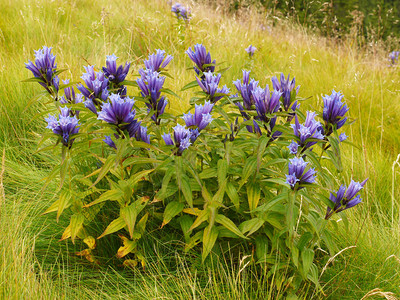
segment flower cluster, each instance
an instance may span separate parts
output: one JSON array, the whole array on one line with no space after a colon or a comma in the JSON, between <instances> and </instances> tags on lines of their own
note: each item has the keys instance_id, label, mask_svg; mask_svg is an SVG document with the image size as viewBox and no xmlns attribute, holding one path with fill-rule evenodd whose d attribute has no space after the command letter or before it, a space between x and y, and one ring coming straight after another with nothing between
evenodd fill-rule
<instances>
[{"instance_id":1,"label":"flower cluster","mask_svg":"<svg viewBox=\"0 0 400 300\"><path fill-rule=\"evenodd\" d=\"M173 136L174 138L172 141L171 134L163 133L162 137L166 145L175 145L177 148L177 154L178 156L182 155L182 152L186 149L192 144L191 140L192 132L184 126L179 124L178 124L174 127L173 128L174 132Z\"/></svg>"},{"instance_id":2,"label":"flower cluster","mask_svg":"<svg viewBox=\"0 0 400 300\"><path fill-rule=\"evenodd\" d=\"M230 92L230 91L225 84L222 88L218 88L219 83L221 78L221 74L215 74L210 71L204 73L204 79L200 79L196 77L197 82L204 92L208 95L210 100L214 103L221 99L222 98L227 94Z\"/></svg>"},{"instance_id":3,"label":"flower cluster","mask_svg":"<svg viewBox=\"0 0 400 300\"><path fill-rule=\"evenodd\" d=\"M333 127L337 126L336 129L340 129L344 125L347 120L345 116L346 112L350 109L342 102L343 96L340 92L336 92L333 90L331 95L325 95L323 98L324 105L323 112L323 118L325 122L325 133L328 137L333 131Z\"/></svg>"},{"instance_id":4,"label":"flower cluster","mask_svg":"<svg viewBox=\"0 0 400 300\"><path fill-rule=\"evenodd\" d=\"M99 71L100 72L94 72L94 66L88 66L84 67L86 71L81 78L85 81L86 87L81 84L77 84L77 88L86 98L91 100L95 105L99 106L102 101L106 101L108 97L109 93L108 88L108 80L103 72Z\"/></svg>"},{"instance_id":5,"label":"flower cluster","mask_svg":"<svg viewBox=\"0 0 400 300\"><path fill-rule=\"evenodd\" d=\"M119 58L113 54L106 57L106 67L102 68L104 75L107 77L108 81L108 88L109 90L118 89L117 93L121 95L126 95L126 89L122 84L129 72L130 67L130 63L126 62L124 67L121 65L117 67L117 65L116 60Z\"/></svg>"},{"instance_id":6,"label":"flower cluster","mask_svg":"<svg viewBox=\"0 0 400 300\"><path fill-rule=\"evenodd\" d=\"M258 86L258 81L254 80L253 77L250 81L249 74L250 76L250 71L247 71L243 70L243 79L241 83L240 78L233 82L233 83L242 97L244 106L245 109L250 110L251 108L255 103L253 96L253 92ZM238 107L241 108L241 106Z\"/></svg>"},{"instance_id":7,"label":"flower cluster","mask_svg":"<svg viewBox=\"0 0 400 300\"><path fill-rule=\"evenodd\" d=\"M389 60L391 65L393 65L397 64L399 58L400 52L400 51L392 51L389 55Z\"/></svg>"},{"instance_id":8,"label":"flower cluster","mask_svg":"<svg viewBox=\"0 0 400 300\"><path fill-rule=\"evenodd\" d=\"M346 188L346 185L341 185L338 191L331 192L329 199L333 202L334 206L332 210L329 206L327 209L327 211L325 219L329 219L334 213L337 213L349 208L353 207L358 204L361 203L361 199L360 195L356 195L363 187L369 178L360 183L352 180L348 188Z\"/></svg>"},{"instance_id":9,"label":"flower cluster","mask_svg":"<svg viewBox=\"0 0 400 300\"><path fill-rule=\"evenodd\" d=\"M316 176L314 176L316 173L315 169L311 168L305 172L306 167L308 163L303 158L299 158L295 157L295 158L289 160L289 165L288 167L289 171L286 175L286 183L290 185L293 190L303 188L301 185L314 183Z\"/></svg>"},{"instance_id":10,"label":"flower cluster","mask_svg":"<svg viewBox=\"0 0 400 300\"><path fill-rule=\"evenodd\" d=\"M318 142L314 140L320 140L324 139L323 130L322 124L318 121L315 120L316 114L317 113L313 112L307 111L306 121L302 124L300 124L297 115L295 117L295 124L291 124L295 134L299 139L299 146L303 148L309 148Z\"/></svg>"},{"instance_id":11,"label":"flower cluster","mask_svg":"<svg viewBox=\"0 0 400 300\"><path fill-rule=\"evenodd\" d=\"M35 63L29 60L28 63L25 63L26 68L32 72L35 78L39 79L38 83L42 86L52 95L57 93L59 89L59 78L57 75L57 65L55 61L56 56L51 53L52 48L50 47L43 46L43 48L35 51ZM54 91L50 88L53 87Z\"/></svg>"},{"instance_id":12,"label":"flower cluster","mask_svg":"<svg viewBox=\"0 0 400 300\"><path fill-rule=\"evenodd\" d=\"M276 76L272 77L271 82L272 80L273 88L276 90L281 92L282 94L282 99L283 109L288 112L290 108L292 112L295 112L298 107L299 107L296 100L295 99L295 95L293 94L293 90L295 90L296 94L298 93L300 86L295 87L295 78L293 78L291 82L289 78L290 76L289 74L286 80L285 76L281 72L280 81L278 80ZM288 122L292 119L293 115L291 115L292 117L289 117Z\"/></svg>"},{"instance_id":13,"label":"flower cluster","mask_svg":"<svg viewBox=\"0 0 400 300\"><path fill-rule=\"evenodd\" d=\"M172 5L171 10L175 14L178 19L181 19L185 21L185 22L189 22L191 13L190 10L190 8L187 8L183 5L179 3L174 3L176 4Z\"/></svg>"},{"instance_id":14,"label":"flower cluster","mask_svg":"<svg viewBox=\"0 0 400 300\"><path fill-rule=\"evenodd\" d=\"M147 70L149 70L159 72L163 69L170 63L173 58L173 56L169 55L165 55L166 53L164 50L156 49L156 53L150 54L147 60L144 60L144 64Z\"/></svg>"},{"instance_id":15,"label":"flower cluster","mask_svg":"<svg viewBox=\"0 0 400 300\"><path fill-rule=\"evenodd\" d=\"M215 66L216 60L211 61L211 57L210 52L207 52L205 47L201 44L197 44L193 47L194 49L193 51L190 46L186 52L185 52L189 57L196 65L197 66L193 68L199 77L201 73L201 78L204 79L205 77L204 73L209 71L214 72L215 70Z\"/></svg>"},{"instance_id":16,"label":"flower cluster","mask_svg":"<svg viewBox=\"0 0 400 300\"><path fill-rule=\"evenodd\" d=\"M252 57L257 49L257 48L251 45L250 46L245 49L245 50L249 55L250 59Z\"/></svg>"},{"instance_id":17,"label":"flower cluster","mask_svg":"<svg viewBox=\"0 0 400 300\"><path fill-rule=\"evenodd\" d=\"M49 114L48 118L45 118L48 124L46 128L50 129L56 134L60 136L63 145L70 148L74 140L73 136L79 132L79 122L76 116L70 117L70 110L66 107L61 107L59 116L58 120L55 116Z\"/></svg>"}]
</instances>

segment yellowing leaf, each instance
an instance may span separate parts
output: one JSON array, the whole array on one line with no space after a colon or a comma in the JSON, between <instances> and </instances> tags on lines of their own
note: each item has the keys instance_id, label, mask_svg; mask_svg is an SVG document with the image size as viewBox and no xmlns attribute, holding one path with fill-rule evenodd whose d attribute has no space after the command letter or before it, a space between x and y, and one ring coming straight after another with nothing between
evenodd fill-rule
<instances>
[{"instance_id":1,"label":"yellowing leaf","mask_svg":"<svg viewBox=\"0 0 400 300\"><path fill-rule=\"evenodd\" d=\"M215 243L218 236L218 229L210 224L204 229L203 238L203 246L202 261L204 262L205 259L211 251Z\"/></svg>"},{"instance_id":2,"label":"yellowing leaf","mask_svg":"<svg viewBox=\"0 0 400 300\"><path fill-rule=\"evenodd\" d=\"M105 230L97 239L99 239L106 235L113 233L123 228L126 224L123 218L119 217L110 223Z\"/></svg>"},{"instance_id":3,"label":"yellowing leaf","mask_svg":"<svg viewBox=\"0 0 400 300\"><path fill-rule=\"evenodd\" d=\"M71 228L71 239L73 244L78 233L82 228L83 227L84 217L82 214L75 214L71 216L70 226Z\"/></svg>"},{"instance_id":4,"label":"yellowing leaf","mask_svg":"<svg viewBox=\"0 0 400 300\"><path fill-rule=\"evenodd\" d=\"M116 256L119 258L121 258L128 254L134 250L136 246L136 241L132 241L125 237L121 235L119 235L123 242L123 246L122 246L119 248Z\"/></svg>"},{"instance_id":5,"label":"yellowing leaf","mask_svg":"<svg viewBox=\"0 0 400 300\"><path fill-rule=\"evenodd\" d=\"M247 184L247 194L249 206L250 211L254 210L258 205L260 198L260 188L258 184Z\"/></svg>"},{"instance_id":6,"label":"yellowing leaf","mask_svg":"<svg viewBox=\"0 0 400 300\"><path fill-rule=\"evenodd\" d=\"M164 214L163 222L161 227L162 227L169 223L172 219L174 217L182 211L184 207L184 204L180 202L176 201L169 202L165 209Z\"/></svg>"},{"instance_id":7,"label":"yellowing leaf","mask_svg":"<svg viewBox=\"0 0 400 300\"><path fill-rule=\"evenodd\" d=\"M96 246L96 242L95 238L91 236L87 236L83 241L89 248L90 249L94 249Z\"/></svg>"}]
</instances>

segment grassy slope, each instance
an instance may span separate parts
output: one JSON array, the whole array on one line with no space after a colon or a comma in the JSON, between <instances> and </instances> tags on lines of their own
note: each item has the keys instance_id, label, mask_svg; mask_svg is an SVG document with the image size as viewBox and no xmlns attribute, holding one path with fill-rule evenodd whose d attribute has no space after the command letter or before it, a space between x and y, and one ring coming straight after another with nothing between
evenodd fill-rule
<instances>
[{"instance_id":1,"label":"grassy slope","mask_svg":"<svg viewBox=\"0 0 400 300\"><path fill-rule=\"evenodd\" d=\"M213 282L203 285L197 282L194 273L184 277L178 272L191 271L182 266L174 273L161 266L155 266L143 285L142 274L136 274L133 280L106 270L87 272L87 265L76 260L73 256L72 244L56 243L62 232L62 226L55 225L54 216L42 217L38 215L53 201L52 186L40 193L43 182L39 182L46 174L52 158L44 154L35 154L35 132L42 133L44 121L32 117L42 110L44 103L26 109L29 99L41 89L33 84L21 84L20 80L31 76L22 64L33 57L33 50L45 45L53 46L59 67L69 69L63 76L78 81L85 61L100 67L106 54L115 53L123 61L128 60L133 62L131 69L136 73L145 56L159 47L174 56L170 71L177 78L166 82L175 91L193 79L192 73L184 69L192 65L183 51L196 43L203 43L218 62L224 61L230 67L223 79L233 92L232 80L241 77L241 68L251 68L253 75L264 84L273 76L281 72L293 74L301 87L300 96L311 98L301 105L321 111L321 94L329 93L332 88L343 91L355 124L344 129L355 144L361 145L361 150L344 145L345 180L370 178L364 196L364 204L348 213L349 227L337 233L343 247L358 246L343 252L323 275L322 281L326 283L326 293L334 298L360 298L374 287L400 294L399 249L400 236L398 170L392 193L392 165L400 151L399 76L397 69L386 67L386 57L378 52L374 55L360 53L350 45L337 46L303 32L285 27L273 27L271 31L258 29L261 19L252 14L236 19L226 17L202 7L193 8L195 16L184 34L175 27L176 20L170 15L168 5L161 1L90 1L2 0L0 4L2 15L0 19L0 148L6 150L6 171L4 177L6 199L1 208L0 222L0 295L25 298L29 295L42 295L45 299L58 298L61 294L67 298L84 297L122 297L126 293L145 299L164 295L173 298L188 298L195 294L200 298L233 297L239 294L246 298L246 286L238 284L231 275L219 276L227 279L221 292ZM244 49L251 43L258 48L253 62L248 62ZM187 107L187 103L172 102L170 110L179 111ZM187 94L180 93L185 100Z\"/></svg>"}]
</instances>

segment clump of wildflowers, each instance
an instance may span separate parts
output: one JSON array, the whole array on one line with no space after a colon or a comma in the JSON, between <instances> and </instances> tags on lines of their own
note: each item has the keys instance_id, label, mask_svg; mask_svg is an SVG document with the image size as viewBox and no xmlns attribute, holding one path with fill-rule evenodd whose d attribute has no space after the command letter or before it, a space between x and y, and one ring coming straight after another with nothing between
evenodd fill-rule
<instances>
[{"instance_id":1,"label":"clump of wildflowers","mask_svg":"<svg viewBox=\"0 0 400 300\"><path fill-rule=\"evenodd\" d=\"M202 130L211 123L213 119L211 115L212 107L213 109L214 104L212 104L208 101L206 101L204 105L195 105L195 110L194 114L190 113L184 114L182 118L184 120L187 127L190 128L191 134L191 141L194 142L197 138L199 134L200 131Z\"/></svg>"},{"instance_id":2,"label":"clump of wildflowers","mask_svg":"<svg viewBox=\"0 0 400 300\"><path fill-rule=\"evenodd\" d=\"M204 73L209 71L214 72L216 60L211 61L211 57L210 52L207 52L205 47L201 44L197 44L193 47L194 49L193 51L190 46L186 52L185 52L189 57L196 65L194 68L195 72L199 77L202 72L201 76L203 80L205 78Z\"/></svg>"},{"instance_id":3,"label":"clump of wildflowers","mask_svg":"<svg viewBox=\"0 0 400 300\"><path fill-rule=\"evenodd\" d=\"M295 117L295 124L291 124L295 134L299 139L299 146L303 148L309 148L317 143L314 139L320 140L324 139L322 124L318 121L315 120L316 113L314 112L307 111L306 121L302 124L300 124L297 115ZM311 138L315 141L310 141Z\"/></svg>"},{"instance_id":4,"label":"clump of wildflowers","mask_svg":"<svg viewBox=\"0 0 400 300\"><path fill-rule=\"evenodd\" d=\"M355 196L364 186L368 179L367 177L363 182L359 183L352 180L348 188L346 188L346 185L341 185L338 191L330 193L330 199L334 204L333 210L328 206L327 211L325 219L329 219L334 213L337 213L349 208L353 207L358 204L361 203L361 199L360 195Z\"/></svg>"},{"instance_id":5,"label":"clump of wildflowers","mask_svg":"<svg viewBox=\"0 0 400 300\"><path fill-rule=\"evenodd\" d=\"M282 102L284 111L288 112L290 109L293 113L299 107L296 100L295 99L300 87L300 86L295 87L295 78L294 78L290 81L289 77L291 76L289 74L286 80L285 76L281 72L280 81L278 80L276 76L272 77L271 82L272 80L273 88L276 90L281 92L282 94ZM291 121L294 115L292 113L289 117L288 121ZM295 91L295 95L294 93L293 91Z\"/></svg>"},{"instance_id":6,"label":"clump of wildflowers","mask_svg":"<svg viewBox=\"0 0 400 300\"><path fill-rule=\"evenodd\" d=\"M183 5L179 3L174 3L176 4L172 5L171 10L175 14L178 19L181 19L185 21L185 22L189 22L191 13L190 8L187 8Z\"/></svg>"},{"instance_id":7,"label":"clump of wildflowers","mask_svg":"<svg viewBox=\"0 0 400 300\"><path fill-rule=\"evenodd\" d=\"M289 160L289 174L286 174L286 183L290 185L290 186L294 191L297 187L297 189L301 189L303 187L298 187L301 185L314 183L316 176L313 176L317 173L316 172L314 168L311 168L305 172L306 167L308 163L301 157L299 158L295 157L295 158Z\"/></svg>"},{"instance_id":8,"label":"clump of wildflowers","mask_svg":"<svg viewBox=\"0 0 400 300\"><path fill-rule=\"evenodd\" d=\"M109 94L108 87L108 80L105 76L103 72L99 71L100 72L95 72L93 66L88 66L84 67L86 71L81 78L85 81L86 87L81 84L77 84L77 89L87 98L93 101L94 105L99 106L102 102L107 100Z\"/></svg>"},{"instance_id":9,"label":"clump of wildflowers","mask_svg":"<svg viewBox=\"0 0 400 300\"><path fill-rule=\"evenodd\" d=\"M42 86L52 95L58 94L59 86L59 79L57 75L57 65L55 61L56 56L51 53L52 48L50 47L43 46L43 48L35 51L35 63L29 60L28 63L25 63L26 68L32 72L35 78L41 79L37 82Z\"/></svg>"},{"instance_id":10,"label":"clump of wildflowers","mask_svg":"<svg viewBox=\"0 0 400 300\"><path fill-rule=\"evenodd\" d=\"M111 94L109 98L108 102L102 104L101 110L98 114L98 119L107 122L107 123L117 125L121 129L125 129L127 125L128 125L135 121L135 111L133 108L134 100L128 97L122 98L117 94Z\"/></svg>"},{"instance_id":11,"label":"clump of wildflowers","mask_svg":"<svg viewBox=\"0 0 400 300\"><path fill-rule=\"evenodd\" d=\"M166 145L175 145L177 149L177 154L178 156L182 155L182 152L186 149L192 144L191 139L192 132L184 126L178 124L172 129L174 130L173 139L172 141L171 134L163 134L162 137Z\"/></svg>"},{"instance_id":12,"label":"clump of wildflowers","mask_svg":"<svg viewBox=\"0 0 400 300\"><path fill-rule=\"evenodd\" d=\"M225 84L222 88L218 88L219 83L221 78L221 74L215 74L210 71L204 73L204 79L200 79L196 77L197 82L204 92L208 95L210 100L214 103L224 97L224 95L228 94L230 90L228 89L226 85Z\"/></svg>"},{"instance_id":13,"label":"clump of wildflowers","mask_svg":"<svg viewBox=\"0 0 400 300\"><path fill-rule=\"evenodd\" d=\"M349 109L346 104L342 102L343 96L340 92L336 92L333 90L331 95L326 95L323 98L324 103L323 114L323 118L325 122L325 133L328 137L333 131L333 126L337 129L341 128L345 123L347 121L347 117L344 116Z\"/></svg>"},{"instance_id":14,"label":"clump of wildflowers","mask_svg":"<svg viewBox=\"0 0 400 300\"><path fill-rule=\"evenodd\" d=\"M48 124L46 128L50 129L56 134L60 136L63 145L69 148L71 147L74 140L73 136L79 132L79 122L76 116L70 117L70 110L66 107L61 107L59 116L58 120L55 116L49 114L48 118L45 118Z\"/></svg>"},{"instance_id":15,"label":"clump of wildflowers","mask_svg":"<svg viewBox=\"0 0 400 300\"><path fill-rule=\"evenodd\" d=\"M250 46L245 49L245 50L249 55L250 59L252 57L257 49L257 48L251 45Z\"/></svg>"}]
</instances>

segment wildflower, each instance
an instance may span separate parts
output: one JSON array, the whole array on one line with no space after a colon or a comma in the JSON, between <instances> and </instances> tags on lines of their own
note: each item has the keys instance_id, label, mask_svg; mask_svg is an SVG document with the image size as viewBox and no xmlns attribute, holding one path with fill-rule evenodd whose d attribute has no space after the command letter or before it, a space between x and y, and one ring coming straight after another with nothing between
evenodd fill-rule
<instances>
[{"instance_id":1,"label":"wildflower","mask_svg":"<svg viewBox=\"0 0 400 300\"><path fill-rule=\"evenodd\" d=\"M139 127L137 131L135 136L136 140L146 142L144 143L150 144L150 135L147 134L147 127L138 125L140 126Z\"/></svg>"},{"instance_id":2,"label":"wildflower","mask_svg":"<svg viewBox=\"0 0 400 300\"><path fill-rule=\"evenodd\" d=\"M290 145L289 144L288 148L290 152L290 154L297 154L299 144L298 146L297 142L293 141L292 141Z\"/></svg>"},{"instance_id":3,"label":"wildflower","mask_svg":"<svg viewBox=\"0 0 400 300\"><path fill-rule=\"evenodd\" d=\"M257 48L251 45L249 47L244 50L249 54L250 57L252 57L257 49Z\"/></svg>"},{"instance_id":4,"label":"wildflower","mask_svg":"<svg viewBox=\"0 0 400 300\"><path fill-rule=\"evenodd\" d=\"M75 138L70 138L79 132L79 122L76 116L72 117L70 115L70 110L66 107L62 107L59 116L58 121L55 116L49 114L49 118L45 118L48 124L46 128L50 129L56 134L61 136L61 140L63 145L70 148Z\"/></svg>"},{"instance_id":5,"label":"wildflower","mask_svg":"<svg viewBox=\"0 0 400 300\"><path fill-rule=\"evenodd\" d=\"M323 114L323 118L325 122L325 128L327 132L326 135L330 135L333 131L332 127L336 125L336 129L340 128L344 125L347 120L345 116L346 113L349 109L346 104L342 102L343 96L340 92L336 92L333 90L331 95L326 95L323 97L324 105Z\"/></svg>"},{"instance_id":6,"label":"wildflower","mask_svg":"<svg viewBox=\"0 0 400 300\"><path fill-rule=\"evenodd\" d=\"M243 83L241 83L240 78L233 82L233 83L242 96L243 100L244 107L248 110L250 110L252 105L254 104L253 92L256 88L258 86L258 82L253 79L249 80L249 77L250 71L247 71L243 70Z\"/></svg>"},{"instance_id":7,"label":"wildflower","mask_svg":"<svg viewBox=\"0 0 400 300\"><path fill-rule=\"evenodd\" d=\"M135 111L133 108L134 100L128 97L122 98L117 94L111 94L108 102L102 104L101 110L98 114L98 119L106 122L111 124L120 125L127 125L133 122L135 117Z\"/></svg>"},{"instance_id":8,"label":"wildflower","mask_svg":"<svg viewBox=\"0 0 400 300\"><path fill-rule=\"evenodd\" d=\"M317 139L321 140L325 137L322 133L323 129L321 123L315 120L316 113L314 112L307 111L307 115L304 124L299 123L297 115L295 117L295 124L291 124L294 131L294 134L298 137L300 141L299 146L302 147L308 148L312 146L318 142L314 141L308 141L308 139Z\"/></svg>"},{"instance_id":9,"label":"wildflower","mask_svg":"<svg viewBox=\"0 0 400 300\"><path fill-rule=\"evenodd\" d=\"M202 88L205 93L209 95L211 101L214 103L223 98L223 95L221 97L221 94L228 94L229 93L229 89L228 89L225 84L222 89L218 88L218 84L219 84L221 78L221 74L214 74L210 71L203 73L204 77L204 80L199 79L196 75L196 79L200 87ZM218 96L215 94L219 94Z\"/></svg>"},{"instance_id":10,"label":"wildflower","mask_svg":"<svg viewBox=\"0 0 400 300\"><path fill-rule=\"evenodd\" d=\"M91 111L96 114L98 114L97 108L96 107L94 103L93 104L93 100L89 99L87 99L84 103L85 107L89 109Z\"/></svg>"},{"instance_id":11,"label":"wildflower","mask_svg":"<svg viewBox=\"0 0 400 300\"><path fill-rule=\"evenodd\" d=\"M255 88L252 93L257 114L258 118L256 119L266 122L270 121L267 114L271 114L275 113L279 110L280 106L279 100L282 94L281 92L274 90L271 95L267 84L265 89L258 87Z\"/></svg>"},{"instance_id":12,"label":"wildflower","mask_svg":"<svg viewBox=\"0 0 400 300\"><path fill-rule=\"evenodd\" d=\"M391 65L393 65L397 64L399 58L400 52L400 51L393 51L389 54L389 58Z\"/></svg>"},{"instance_id":13,"label":"wildflower","mask_svg":"<svg viewBox=\"0 0 400 300\"><path fill-rule=\"evenodd\" d=\"M142 73L142 77L137 79L138 85L141 91L141 95L149 101L145 104L148 108L148 112L154 109L154 114L150 117L156 124L160 124L159 116L163 115L165 108L168 103L164 96L161 96L161 90L165 81L165 77L158 77L159 73L149 69L147 72Z\"/></svg>"},{"instance_id":14,"label":"wildflower","mask_svg":"<svg viewBox=\"0 0 400 300\"><path fill-rule=\"evenodd\" d=\"M189 127L196 126L200 132L202 130L213 120L211 114L210 114L214 105L209 102L211 101L206 101L204 105L195 105L195 111L194 115L190 113L184 114L182 118L185 122L186 126Z\"/></svg>"},{"instance_id":15,"label":"wildflower","mask_svg":"<svg viewBox=\"0 0 400 300\"><path fill-rule=\"evenodd\" d=\"M179 124L178 124L174 127L173 128L174 132L173 139L172 141L171 134L163 134L162 137L166 145L175 145L178 149L177 154L178 156L182 155L182 152L186 149L192 144L191 141L191 136L192 134L190 130Z\"/></svg>"},{"instance_id":16,"label":"wildflower","mask_svg":"<svg viewBox=\"0 0 400 300\"><path fill-rule=\"evenodd\" d=\"M102 68L104 74L107 78L109 84L112 83L118 86L123 82L128 74L130 66L130 63L126 62L124 67L121 65L117 67L116 60L119 58L113 54L106 57L106 67Z\"/></svg>"},{"instance_id":17,"label":"wildflower","mask_svg":"<svg viewBox=\"0 0 400 300\"><path fill-rule=\"evenodd\" d=\"M341 133L339 136L339 141L341 142L345 141L348 137L345 133Z\"/></svg>"},{"instance_id":18,"label":"wildflower","mask_svg":"<svg viewBox=\"0 0 400 300\"><path fill-rule=\"evenodd\" d=\"M109 146L115 149L116 149L116 145L112 139L111 140L111 136L105 136L105 139L103 141Z\"/></svg>"},{"instance_id":19,"label":"wildflower","mask_svg":"<svg viewBox=\"0 0 400 300\"><path fill-rule=\"evenodd\" d=\"M337 213L349 208L353 207L358 204L361 203L361 199L360 195L356 195L364 186L368 179L367 177L363 182L359 183L352 180L348 188L347 189L345 185L341 185L338 191L331 192L329 198L334 204L333 210L328 206L327 211L325 219L329 219L334 213Z\"/></svg>"},{"instance_id":20,"label":"wildflower","mask_svg":"<svg viewBox=\"0 0 400 300\"><path fill-rule=\"evenodd\" d=\"M157 48L156 53L150 54L147 60L144 60L144 63L147 70L156 71L154 72L159 72L167 66L173 58L173 56L169 55L164 56L166 52L163 50L158 49Z\"/></svg>"},{"instance_id":21,"label":"wildflower","mask_svg":"<svg viewBox=\"0 0 400 300\"><path fill-rule=\"evenodd\" d=\"M305 172L304 172L308 162L305 162L303 158L299 158L295 157L295 158L289 160L289 174L286 174L286 183L290 185L292 189L295 189L296 184L298 183L299 185L306 184L310 184L314 182L316 177L317 176L314 176L316 173L315 169L311 168Z\"/></svg>"},{"instance_id":22,"label":"wildflower","mask_svg":"<svg viewBox=\"0 0 400 300\"><path fill-rule=\"evenodd\" d=\"M95 99L99 99L103 101L107 100L109 94L108 89L108 80L105 76L103 72L99 71L100 72L95 72L93 66L84 67L86 71L81 77L84 81L87 87L85 87L81 84L77 84L77 89L87 98L93 100L94 104L101 104Z\"/></svg>"},{"instance_id":23,"label":"wildflower","mask_svg":"<svg viewBox=\"0 0 400 300\"><path fill-rule=\"evenodd\" d=\"M187 8L181 4L179 3L174 3L176 4L172 5L171 10L175 14L178 19L181 19L187 22L190 20L190 15L191 13L189 8Z\"/></svg>"},{"instance_id":24,"label":"wildflower","mask_svg":"<svg viewBox=\"0 0 400 300\"><path fill-rule=\"evenodd\" d=\"M196 65L197 66L193 68L198 76L200 75L200 72L204 73L208 71L214 72L215 68L215 64L216 62L214 59L212 62L210 52L207 52L205 47L201 44L197 44L193 47L194 49L193 51L189 46L189 49L185 52L189 57ZM202 75L202 79L204 79L203 76L205 75Z\"/></svg>"},{"instance_id":25,"label":"wildflower","mask_svg":"<svg viewBox=\"0 0 400 300\"><path fill-rule=\"evenodd\" d=\"M56 74L57 70L57 65L55 61L56 56L51 53L52 48L50 47L43 46L43 48L35 51L35 63L29 60L28 63L25 63L26 68L32 72L35 78L40 79L39 84L45 88L50 94L54 93L49 89L53 86L57 93L59 86L59 79Z\"/></svg>"},{"instance_id":26,"label":"wildflower","mask_svg":"<svg viewBox=\"0 0 400 300\"><path fill-rule=\"evenodd\" d=\"M283 73L281 73L280 82L275 75L271 80L273 85L274 89L282 93L282 97L283 107L285 111L289 111L290 108L293 112L298 108L297 101L294 99L292 99L292 93L294 89L296 90L296 96L298 92L300 87L299 86L295 89L295 79L294 77L290 83L289 81L289 74L286 80L285 77ZM290 118L289 122L292 119Z\"/></svg>"}]
</instances>

